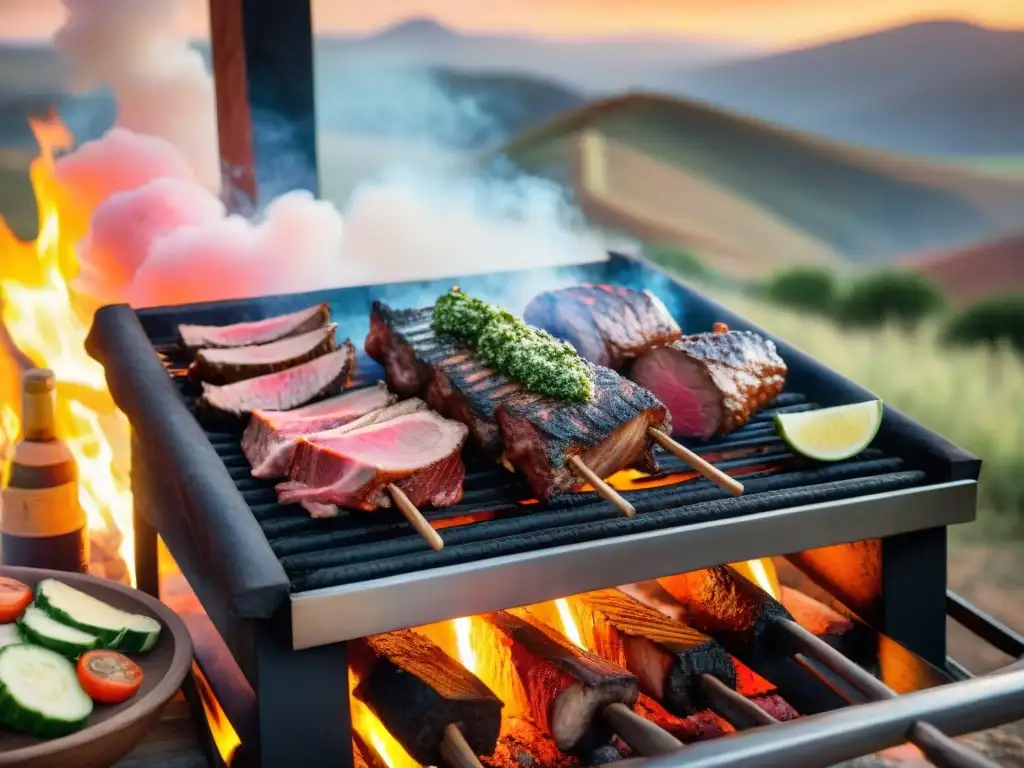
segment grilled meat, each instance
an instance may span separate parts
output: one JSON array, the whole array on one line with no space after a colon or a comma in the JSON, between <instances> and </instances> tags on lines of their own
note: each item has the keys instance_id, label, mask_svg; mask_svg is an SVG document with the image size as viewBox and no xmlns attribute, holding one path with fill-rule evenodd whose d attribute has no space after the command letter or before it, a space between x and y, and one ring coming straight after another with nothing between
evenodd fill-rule
<instances>
[{"instance_id":1,"label":"grilled meat","mask_svg":"<svg viewBox=\"0 0 1024 768\"><path fill-rule=\"evenodd\" d=\"M465 471L460 452L468 433L465 425L443 418L429 409L416 412L350 431L340 430L341 434L320 437L314 442L301 437L295 450L288 481L277 486L280 503L301 503L314 517L335 516L339 507L368 510L392 506L386 485L393 483L401 489L417 507L428 504L438 507L454 505L461 499Z\"/></svg>"},{"instance_id":2,"label":"grilled meat","mask_svg":"<svg viewBox=\"0 0 1024 768\"><path fill-rule=\"evenodd\" d=\"M773 342L750 331L731 331L722 324L716 324L715 331L685 337L669 346L653 350L637 359L630 373L632 379L653 393L670 411L674 436L706 439L735 429L748 422L757 411L772 401L784 388L788 367L778 354Z\"/></svg>"},{"instance_id":3,"label":"grilled meat","mask_svg":"<svg viewBox=\"0 0 1024 768\"><path fill-rule=\"evenodd\" d=\"M377 301L371 315L371 330L366 342L367 353L384 365L389 386L412 392L424 392L427 403L441 414L466 424L473 439L495 460L504 455L522 474L537 498L547 499L570 490L578 480L566 462L571 455L580 455L591 469L603 476L632 465L644 471L656 471L652 442L647 435L647 427L667 428L666 411L651 395L608 369L592 366L596 390L592 402L565 402L525 391L520 384L482 364L468 347L433 335L430 309L394 310Z\"/></svg>"},{"instance_id":4,"label":"grilled meat","mask_svg":"<svg viewBox=\"0 0 1024 768\"><path fill-rule=\"evenodd\" d=\"M197 412L205 419L239 419L259 410L288 410L305 405L321 398L337 395L345 388L354 365L355 351L351 342L346 339L337 350L308 362L277 372L223 386L203 384L203 393L197 405Z\"/></svg>"},{"instance_id":5,"label":"grilled meat","mask_svg":"<svg viewBox=\"0 0 1024 768\"><path fill-rule=\"evenodd\" d=\"M583 285L539 294L526 307L524 318L527 322L573 344L581 356L595 364L619 370L632 359L654 348L664 346L678 340L682 335L680 328L660 300L650 292L609 285Z\"/></svg>"},{"instance_id":6,"label":"grilled meat","mask_svg":"<svg viewBox=\"0 0 1024 768\"><path fill-rule=\"evenodd\" d=\"M594 396L591 402L563 402L521 390L502 399L497 408L497 419L505 447L505 457L521 472L535 495L545 499L569 490L579 481L567 460L577 454L598 477L606 477L623 468L632 467L651 474L658 470L648 429L652 427L666 432L670 428L665 407L647 391L606 368L593 365Z\"/></svg>"},{"instance_id":7,"label":"grilled meat","mask_svg":"<svg viewBox=\"0 0 1024 768\"><path fill-rule=\"evenodd\" d=\"M297 336L291 336L271 343L231 348L208 348L199 350L188 372L193 381L222 385L270 374L308 361L334 350L336 324L327 325Z\"/></svg>"},{"instance_id":8,"label":"grilled meat","mask_svg":"<svg viewBox=\"0 0 1024 768\"><path fill-rule=\"evenodd\" d=\"M241 447L253 470L253 476L263 478L283 476L287 474L298 436L322 432L358 421L365 415L384 409L395 401L395 396L389 392L382 381L373 386L350 391L325 401L292 411L255 411L242 437Z\"/></svg>"},{"instance_id":9,"label":"grilled meat","mask_svg":"<svg viewBox=\"0 0 1024 768\"><path fill-rule=\"evenodd\" d=\"M269 343L293 336L300 335L327 325L330 320L329 309L326 303L295 312L251 322L238 323L225 326L214 326L183 324L178 326L179 344L187 349L241 347Z\"/></svg>"}]
</instances>

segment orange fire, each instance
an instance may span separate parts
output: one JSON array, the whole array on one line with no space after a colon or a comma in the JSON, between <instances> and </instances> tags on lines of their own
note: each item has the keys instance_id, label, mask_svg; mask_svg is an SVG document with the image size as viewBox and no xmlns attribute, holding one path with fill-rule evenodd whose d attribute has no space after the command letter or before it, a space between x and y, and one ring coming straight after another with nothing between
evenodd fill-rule
<instances>
[{"instance_id":1,"label":"orange fire","mask_svg":"<svg viewBox=\"0 0 1024 768\"><path fill-rule=\"evenodd\" d=\"M364 742L372 748L380 759L390 768L420 768L420 764L409 755L398 741L393 737L370 709L352 694L360 680L349 670L350 711L353 729L360 734Z\"/></svg>"},{"instance_id":2,"label":"orange fire","mask_svg":"<svg viewBox=\"0 0 1024 768\"><path fill-rule=\"evenodd\" d=\"M92 533L102 533L127 567L129 580L134 583L133 563L132 504L128 470L128 424L109 396L102 367L85 353L84 342L91 323L91 314L68 288L79 267L74 244L87 232L89 215L68 206L54 177L54 152L71 148L73 137L59 119L29 120L42 154L31 163L30 176L39 212L38 235L34 242L21 242L0 217L0 320L18 351L38 366L53 369L58 380L57 428L70 447L79 468L79 498ZM0 447L16 441L19 429L18 403L20 370L10 350L0 350Z\"/></svg>"},{"instance_id":3,"label":"orange fire","mask_svg":"<svg viewBox=\"0 0 1024 768\"><path fill-rule=\"evenodd\" d=\"M193 676L215 746L224 764L230 766L241 743L237 733L216 699L209 684L198 665L194 661L192 667Z\"/></svg>"}]
</instances>

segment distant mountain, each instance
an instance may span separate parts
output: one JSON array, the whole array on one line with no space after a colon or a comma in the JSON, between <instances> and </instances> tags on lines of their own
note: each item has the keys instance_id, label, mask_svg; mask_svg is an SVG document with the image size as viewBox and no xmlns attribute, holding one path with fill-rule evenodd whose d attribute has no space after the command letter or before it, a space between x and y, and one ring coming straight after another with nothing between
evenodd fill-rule
<instances>
[{"instance_id":1,"label":"distant mountain","mask_svg":"<svg viewBox=\"0 0 1024 768\"><path fill-rule=\"evenodd\" d=\"M955 307L961 307L986 298L1007 293L1024 292L1024 236L1018 236L972 247L929 254L907 260L907 266L937 283Z\"/></svg>"},{"instance_id":2,"label":"distant mountain","mask_svg":"<svg viewBox=\"0 0 1024 768\"><path fill-rule=\"evenodd\" d=\"M356 59L383 60L390 64L405 63L423 64L477 73L505 73L524 74L566 83L579 90L604 93L633 88L663 88L680 72L753 55L757 49L736 43L683 36L651 36L560 40L527 35L467 34L453 30L429 18L415 18L363 37L337 36L319 38L316 54L341 65Z\"/></svg>"},{"instance_id":3,"label":"distant mountain","mask_svg":"<svg viewBox=\"0 0 1024 768\"><path fill-rule=\"evenodd\" d=\"M502 150L523 169L552 178L577 190L587 214L630 231L653 233L648 240L692 248L710 266L727 263L754 276L779 263L828 260L828 253L855 264L881 264L914 253L964 247L1019 233L1024 221L1024 181L985 175L899 155L861 149L783 129L693 101L640 93L591 103L528 132Z\"/></svg>"},{"instance_id":4,"label":"distant mountain","mask_svg":"<svg viewBox=\"0 0 1024 768\"><path fill-rule=\"evenodd\" d=\"M784 125L850 139L855 136L841 133L847 119L855 118L864 126L856 131L856 139L885 147L902 144L907 120L923 126L931 117L912 118L915 101L937 103L934 94L968 88L1024 67L1024 31L994 30L959 22L937 21L914 24L816 46L692 71L680 71L674 91L679 92ZM1000 90L993 100L973 104L1002 122L1001 111L1008 95ZM917 151L950 152L937 135L929 144L918 143ZM891 127L886 120L887 109L902 103L904 117L895 117ZM955 97L946 101L949 109L959 110ZM953 114L938 115L943 120L956 119Z\"/></svg>"}]
</instances>

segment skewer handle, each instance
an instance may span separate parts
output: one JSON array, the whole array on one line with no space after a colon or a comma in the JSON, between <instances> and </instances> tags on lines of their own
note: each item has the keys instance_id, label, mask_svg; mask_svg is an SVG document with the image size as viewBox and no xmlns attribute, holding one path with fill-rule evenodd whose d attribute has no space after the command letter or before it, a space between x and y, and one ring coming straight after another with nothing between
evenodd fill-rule
<instances>
[{"instance_id":1,"label":"skewer handle","mask_svg":"<svg viewBox=\"0 0 1024 768\"><path fill-rule=\"evenodd\" d=\"M709 708L738 729L745 729L778 723L777 719L756 704L711 675L705 674L699 678L699 685L709 704Z\"/></svg>"},{"instance_id":2,"label":"skewer handle","mask_svg":"<svg viewBox=\"0 0 1024 768\"><path fill-rule=\"evenodd\" d=\"M679 443L663 432L652 427L648 431L649 436L665 450L688 464L695 470L719 486L735 495L742 495L745 487L738 481L714 466L695 453Z\"/></svg>"},{"instance_id":3,"label":"skewer handle","mask_svg":"<svg viewBox=\"0 0 1024 768\"><path fill-rule=\"evenodd\" d=\"M843 679L870 701L878 701L895 698L897 694L890 688L800 625L790 620L780 620L773 623L782 640L791 652L801 654L816 661ZM998 763L967 746L958 742L927 722L918 722L910 729L909 740L923 752L932 763L950 768L998 768Z\"/></svg>"},{"instance_id":4,"label":"skewer handle","mask_svg":"<svg viewBox=\"0 0 1024 768\"><path fill-rule=\"evenodd\" d=\"M460 729L454 724L448 724L445 729L445 735L440 747L441 755L448 768L483 768L482 764L465 739Z\"/></svg>"},{"instance_id":5,"label":"skewer handle","mask_svg":"<svg viewBox=\"0 0 1024 768\"><path fill-rule=\"evenodd\" d=\"M622 703L613 703L604 708L603 713L606 720L613 731L637 753L644 756L653 756L673 753L683 749L684 744L663 729L647 720Z\"/></svg>"},{"instance_id":6,"label":"skewer handle","mask_svg":"<svg viewBox=\"0 0 1024 768\"><path fill-rule=\"evenodd\" d=\"M419 510L402 490L392 483L388 483L387 489L396 505L410 524L424 539L433 551L439 551L443 548L444 542L438 533L432 527Z\"/></svg>"},{"instance_id":7,"label":"skewer handle","mask_svg":"<svg viewBox=\"0 0 1024 768\"><path fill-rule=\"evenodd\" d=\"M636 509L616 491L588 467L579 456L570 456L569 462L576 472L593 487L600 496L618 508L622 514L628 517L633 517L636 513Z\"/></svg>"}]
</instances>

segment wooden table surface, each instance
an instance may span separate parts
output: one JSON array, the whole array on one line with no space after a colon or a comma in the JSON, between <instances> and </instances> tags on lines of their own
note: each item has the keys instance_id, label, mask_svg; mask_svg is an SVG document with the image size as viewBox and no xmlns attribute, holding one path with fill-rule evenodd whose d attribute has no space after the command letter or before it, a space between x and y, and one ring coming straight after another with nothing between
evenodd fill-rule
<instances>
[{"instance_id":1,"label":"wooden table surface","mask_svg":"<svg viewBox=\"0 0 1024 768\"><path fill-rule=\"evenodd\" d=\"M181 692L167 705L160 723L138 747L124 759L116 764L113 768L211 768L201 748L197 737L196 726L187 702Z\"/></svg>"}]
</instances>

